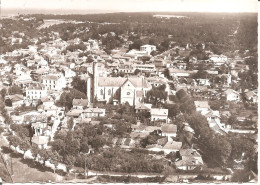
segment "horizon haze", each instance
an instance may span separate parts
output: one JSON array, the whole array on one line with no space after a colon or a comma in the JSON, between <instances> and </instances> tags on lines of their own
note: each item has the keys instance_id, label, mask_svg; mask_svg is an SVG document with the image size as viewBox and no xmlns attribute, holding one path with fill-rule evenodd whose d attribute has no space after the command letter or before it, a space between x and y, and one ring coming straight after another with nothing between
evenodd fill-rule
<instances>
[{"instance_id":1,"label":"horizon haze","mask_svg":"<svg viewBox=\"0 0 260 185\"><path fill-rule=\"evenodd\" d=\"M1 14L2 16L14 14L42 14L83 14L106 13L129 12L192 12L235 13L256 13L258 9L257 2L259 1L253 0L196 0L196 2L192 0L131 0L115 0L111 1L107 0L44 0L46 1L38 0L1 0Z\"/></svg>"}]
</instances>

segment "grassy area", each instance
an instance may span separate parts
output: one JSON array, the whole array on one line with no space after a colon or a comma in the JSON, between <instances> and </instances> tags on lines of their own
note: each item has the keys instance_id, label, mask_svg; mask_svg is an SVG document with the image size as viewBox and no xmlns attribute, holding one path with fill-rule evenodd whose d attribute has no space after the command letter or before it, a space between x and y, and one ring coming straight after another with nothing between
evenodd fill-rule
<instances>
[{"instance_id":1,"label":"grassy area","mask_svg":"<svg viewBox=\"0 0 260 185\"><path fill-rule=\"evenodd\" d=\"M14 175L12 176L14 183L20 183L41 182L47 182L51 181L54 182L58 182L62 181L63 177L57 174L55 174L48 168L44 167L40 164L36 163L29 159L23 159L23 155L18 153L13 152L8 146L2 136L0 136L0 140L2 151L9 159L12 158L13 172ZM0 165L0 173L3 169ZM4 180L3 176L2 179ZM1 172L0 175L1 177Z\"/></svg>"}]
</instances>

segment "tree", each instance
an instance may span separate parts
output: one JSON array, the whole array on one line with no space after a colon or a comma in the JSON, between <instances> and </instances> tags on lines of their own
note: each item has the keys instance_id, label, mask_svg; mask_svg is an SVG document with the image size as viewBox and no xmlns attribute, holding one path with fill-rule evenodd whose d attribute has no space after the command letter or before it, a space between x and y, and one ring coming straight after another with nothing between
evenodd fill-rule
<instances>
[{"instance_id":1,"label":"tree","mask_svg":"<svg viewBox=\"0 0 260 185\"><path fill-rule=\"evenodd\" d=\"M197 79L206 79L208 74L207 71L203 70L204 69L199 69L197 73L193 74L192 78Z\"/></svg>"},{"instance_id":2,"label":"tree","mask_svg":"<svg viewBox=\"0 0 260 185\"><path fill-rule=\"evenodd\" d=\"M169 117L173 117L177 116L180 112L180 106L177 104L166 104L165 107L166 108L168 109L168 115Z\"/></svg>"},{"instance_id":3,"label":"tree","mask_svg":"<svg viewBox=\"0 0 260 185\"><path fill-rule=\"evenodd\" d=\"M31 148L31 152L34 159L34 161L35 161L37 157L40 152L40 148L39 150L38 146L33 145Z\"/></svg>"},{"instance_id":4,"label":"tree","mask_svg":"<svg viewBox=\"0 0 260 185\"><path fill-rule=\"evenodd\" d=\"M83 137L81 141L80 148L80 152L87 153L89 152L88 138L87 137Z\"/></svg>"},{"instance_id":5,"label":"tree","mask_svg":"<svg viewBox=\"0 0 260 185\"><path fill-rule=\"evenodd\" d=\"M29 148L30 150L30 144L26 141L21 141L20 145L19 146L20 149L24 151L24 154Z\"/></svg>"},{"instance_id":6,"label":"tree","mask_svg":"<svg viewBox=\"0 0 260 185\"><path fill-rule=\"evenodd\" d=\"M96 150L97 150L101 147L105 145L106 143L105 139L101 136L97 136L99 135L96 136L89 141L92 147Z\"/></svg>"},{"instance_id":7,"label":"tree","mask_svg":"<svg viewBox=\"0 0 260 185\"><path fill-rule=\"evenodd\" d=\"M79 91L75 89L69 89L69 92L64 92L62 93L59 101L58 100L58 104L59 104L67 108L67 109L71 109L72 107L72 103L73 99L85 99L87 98L85 94L80 91Z\"/></svg>"},{"instance_id":8,"label":"tree","mask_svg":"<svg viewBox=\"0 0 260 185\"><path fill-rule=\"evenodd\" d=\"M6 99L5 101L5 105L9 107L12 107L12 101L10 99Z\"/></svg>"},{"instance_id":9,"label":"tree","mask_svg":"<svg viewBox=\"0 0 260 185\"><path fill-rule=\"evenodd\" d=\"M157 87L153 87L149 92L148 90L146 97L146 101L152 103L154 105L158 105L160 103L164 103L162 102L166 101L168 95L166 91L165 93L165 85L164 85Z\"/></svg>"},{"instance_id":10,"label":"tree","mask_svg":"<svg viewBox=\"0 0 260 185\"><path fill-rule=\"evenodd\" d=\"M18 86L16 85L11 86L8 90L8 91L10 95L19 94L23 94L23 93L22 89Z\"/></svg>"},{"instance_id":11,"label":"tree","mask_svg":"<svg viewBox=\"0 0 260 185\"><path fill-rule=\"evenodd\" d=\"M73 78L73 82L72 80L71 84L73 87L74 88L83 93L86 94L87 88L87 84L85 80L80 79L80 77L76 76Z\"/></svg>"},{"instance_id":12,"label":"tree","mask_svg":"<svg viewBox=\"0 0 260 185\"><path fill-rule=\"evenodd\" d=\"M55 173L60 160L61 160L61 157L57 151L51 151L50 153L50 157L51 161L54 165L54 173Z\"/></svg>"},{"instance_id":13,"label":"tree","mask_svg":"<svg viewBox=\"0 0 260 185\"><path fill-rule=\"evenodd\" d=\"M134 75L138 75L141 71L142 70L137 69L134 71Z\"/></svg>"},{"instance_id":14,"label":"tree","mask_svg":"<svg viewBox=\"0 0 260 185\"><path fill-rule=\"evenodd\" d=\"M182 89L180 89L180 90L176 92L176 96L179 100L181 102L185 101L186 98L187 100L187 93Z\"/></svg>"},{"instance_id":15,"label":"tree","mask_svg":"<svg viewBox=\"0 0 260 185\"><path fill-rule=\"evenodd\" d=\"M46 161L50 158L50 153L51 151L45 149L41 149L40 151L39 149L39 155L42 161L43 161L43 165L45 165Z\"/></svg>"},{"instance_id":16,"label":"tree","mask_svg":"<svg viewBox=\"0 0 260 185\"><path fill-rule=\"evenodd\" d=\"M0 92L0 93L3 99L6 95L7 91L4 87Z\"/></svg>"},{"instance_id":17,"label":"tree","mask_svg":"<svg viewBox=\"0 0 260 185\"><path fill-rule=\"evenodd\" d=\"M64 164L65 162L67 169L68 174L69 172L72 168L73 168L76 161L75 157L71 155L66 155L65 157Z\"/></svg>"},{"instance_id":18,"label":"tree","mask_svg":"<svg viewBox=\"0 0 260 185\"><path fill-rule=\"evenodd\" d=\"M69 118L67 121L67 123L69 130L72 130L74 124L73 119L74 118Z\"/></svg>"},{"instance_id":19,"label":"tree","mask_svg":"<svg viewBox=\"0 0 260 185\"><path fill-rule=\"evenodd\" d=\"M9 142L9 144L15 147L19 146L20 142L20 139L16 136L10 135L12 136L8 136L7 138Z\"/></svg>"}]
</instances>

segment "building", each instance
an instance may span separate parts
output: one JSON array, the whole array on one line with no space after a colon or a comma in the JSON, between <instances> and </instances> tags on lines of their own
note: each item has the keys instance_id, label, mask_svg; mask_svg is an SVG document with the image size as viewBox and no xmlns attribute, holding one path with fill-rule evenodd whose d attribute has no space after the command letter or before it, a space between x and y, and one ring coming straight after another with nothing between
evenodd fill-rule
<instances>
[{"instance_id":1,"label":"building","mask_svg":"<svg viewBox=\"0 0 260 185\"><path fill-rule=\"evenodd\" d=\"M208 105L208 101L194 101L195 107L196 107L196 111L201 112L205 112L210 110L210 106Z\"/></svg>"},{"instance_id":2,"label":"building","mask_svg":"<svg viewBox=\"0 0 260 185\"><path fill-rule=\"evenodd\" d=\"M180 150L182 146L182 142L179 142L175 141L170 137L166 137L159 139L157 142L157 144L149 145L146 146L146 149L150 151L154 151L159 152L163 151L165 155L172 153L174 153Z\"/></svg>"},{"instance_id":3,"label":"building","mask_svg":"<svg viewBox=\"0 0 260 185\"><path fill-rule=\"evenodd\" d=\"M41 98L47 95L47 91L44 86L39 83L33 83L35 84L31 84L26 90L26 96L28 101L29 99L29 102L40 100Z\"/></svg>"},{"instance_id":4,"label":"building","mask_svg":"<svg viewBox=\"0 0 260 185\"><path fill-rule=\"evenodd\" d=\"M82 110L88 106L88 100L86 99L73 99L72 106L73 104L73 109L82 109Z\"/></svg>"},{"instance_id":5,"label":"building","mask_svg":"<svg viewBox=\"0 0 260 185\"><path fill-rule=\"evenodd\" d=\"M131 106L141 103L146 95L147 91L148 91L153 88L152 87L144 78L140 77L131 77L127 78L117 77L99 77L99 73L97 67L97 63L93 61L93 76L91 73L90 75L87 79L87 96L89 101L93 103L95 101L110 103L113 102L117 102L121 104L128 102Z\"/></svg>"},{"instance_id":6,"label":"building","mask_svg":"<svg viewBox=\"0 0 260 185\"><path fill-rule=\"evenodd\" d=\"M104 117L105 115L105 109L99 108L88 108L84 110L83 110L81 115L82 117L82 119L94 117Z\"/></svg>"},{"instance_id":7,"label":"building","mask_svg":"<svg viewBox=\"0 0 260 185\"><path fill-rule=\"evenodd\" d=\"M179 160L175 162L176 168L182 170L193 170L197 168L198 169L202 169L203 163L203 161L201 155L194 149L180 149L179 154L180 155L180 159Z\"/></svg>"},{"instance_id":8,"label":"building","mask_svg":"<svg viewBox=\"0 0 260 185\"><path fill-rule=\"evenodd\" d=\"M252 102L253 103L257 103L258 101L257 91L249 91L245 93L245 97L247 100Z\"/></svg>"},{"instance_id":9,"label":"building","mask_svg":"<svg viewBox=\"0 0 260 185\"><path fill-rule=\"evenodd\" d=\"M151 111L151 121L163 120L164 121L167 123L168 121L168 109L154 108L152 108Z\"/></svg>"},{"instance_id":10,"label":"building","mask_svg":"<svg viewBox=\"0 0 260 185\"><path fill-rule=\"evenodd\" d=\"M177 126L172 124L164 124L161 126L162 136L176 137L177 133Z\"/></svg>"},{"instance_id":11,"label":"building","mask_svg":"<svg viewBox=\"0 0 260 185\"><path fill-rule=\"evenodd\" d=\"M42 83L48 91L49 90L54 90L59 91L63 88L66 87L66 81L65 77L61 74L50 74L46 75L46 76L42 78Z\"/></svg>"},{"instance_id":12,"label":"building","mask_svg":"<svg viewBox=\"0 0 260 185\"><path fill-rule=\"evenodd\" d=\"M226 99L228 101L240 101L240 94L236 91L232 89L229 89L225 91Z\"/></svg>"},{"instance_id":13,"label":"building","mask_svg":"<svg viewBox=\"0 0 260 185\"><path fill-rule=\"evenodd\" d=\"M140 51L144 51L148 53L146 54L150 54L152 51L156 51L156 46L152 45L144 45L140 47Z\"/></svg>"},{"instance_id":14,"label":"building","mask_svg":"<svg viewBox=\"0 0 260 185\"><path fill-rule=\"evenodd\" d=\"M156 68L154 64L134 64L134 66L133 64L134 68L139 70L143 72L150 72L151 73L156 71Z\"/></svg>"}]
</instances>

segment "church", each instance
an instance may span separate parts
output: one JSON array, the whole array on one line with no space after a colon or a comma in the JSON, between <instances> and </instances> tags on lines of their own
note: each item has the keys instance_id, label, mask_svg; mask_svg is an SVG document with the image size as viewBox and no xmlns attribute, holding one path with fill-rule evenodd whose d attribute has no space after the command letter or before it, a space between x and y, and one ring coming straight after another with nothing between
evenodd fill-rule
<instances>
[{"instance_id":1,"label":"church","mask_svg":"<svg viewBox=\"0 0 260 185\"><path fill-rule=\"evenodd\" d=\"M97 64L97 62L93 62L93 73L87 79L87 96L90 103L96 102L101 102L117 104L122 104L128 102L132 107L143 102L147 92L152 89L152 86L142 77L101 77L99 75Z\"/></svg>"}]
</instances>

